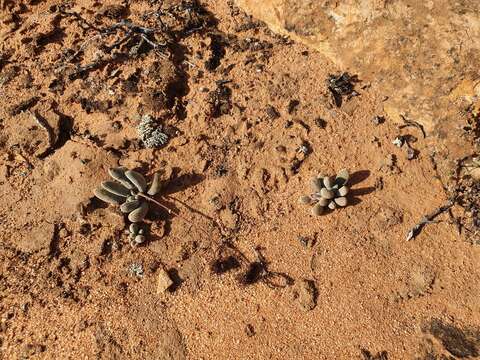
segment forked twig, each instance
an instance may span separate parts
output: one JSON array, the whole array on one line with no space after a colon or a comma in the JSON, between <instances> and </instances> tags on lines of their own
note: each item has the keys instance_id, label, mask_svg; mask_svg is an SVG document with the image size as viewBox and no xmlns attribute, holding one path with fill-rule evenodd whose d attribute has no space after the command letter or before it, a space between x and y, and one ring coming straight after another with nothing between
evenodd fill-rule
<instances>
[{"instance_id":1,"label":"forked twig","mask_svg":"<svg viewBox=\"0 0 480 360\"><path fill-rule=\"evenodd\" d=\"M432 223L435 218L439 215L448 210L455 204L455 200L449 200L447 203L442 206L438 208L433 212L424 216L419 223L414 226L408 233L406 237L406 241L409 241L413 239L417 236L419 235L422 230L427 224Z\"/></svg>"},{"instance_id":2,"label":"forked twig","mask_svg":"<svg viewBox=\"0 0 480 360\"><path fill-rule=\"evenodd\" d=\"M404 115L400 115L404 123L404 124L397 127L400 129L402 129L406 127L415 127L419 129L422 132L423 138L426 138L426 133L424 127L419 123L415 121L407 119Z\"/></svg>"}]
</instances>

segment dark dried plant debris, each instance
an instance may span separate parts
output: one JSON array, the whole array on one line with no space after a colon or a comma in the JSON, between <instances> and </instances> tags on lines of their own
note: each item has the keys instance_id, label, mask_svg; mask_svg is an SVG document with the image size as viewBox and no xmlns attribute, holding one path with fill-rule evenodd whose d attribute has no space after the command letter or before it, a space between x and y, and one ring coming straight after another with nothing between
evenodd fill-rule
<instances>
[{"instance_id":1,"label":"dark dried plant debris","mask_svg":"<svg viewBox=\"0 0 480 360\"><path fill-rule=\"evenodd\" d=\"M360 95L355 91L355 84L359 81L357 75L351 75L345 72L339 75L329 75L327 81L327 85L329 89L332 93L336 106L339 107L342 105L342 97L346 96L349 97Z\"/></svg>"},{"instance_id":2,"label":"dark dried plant debris","mask_svg":"<svg viewBox=\"0 0 480 360\"><path fill-rule=\"evenodd\" d=\"M280 113L276 110L276 108L270 105L266 107L266 113L270 120L274 120L280 117Z\"/></svg>"},{"instance_id":3,"label":"dark dried plant debris","mask_svg":"<svg viewBox=\"0 0 480 360\"><path fill-rule=\"evenodd\" d=\"M374 117L372 121L374 125L378 125L377 126L384 123L385 121L385 117L383 116L378 116L378 115Z\"/></svg>"},{"instance_id":4,"label":"dark dried plant debris","mask_svg":"<svg viewBox=\"0 0 480 360\"><path fill-rule=\"evenodd\" d=\"M216 89L210 92L208 97L208 101L210 106L209 113L210 117L217 118L223 115L229 114L231 110L232 106L231 101L232 92L230 88L225 85L229 82L227 81L219 81L215 84L217 85Z\"/></svg>"},{"instance_id":5,"label":"dark dried plant debris","mask_svg":"<svg viewBox=\"0 0 480 360\"><path fill-rule=\"evenodd\" d=\"M365 349L361 349L361 354L363 358L363 360L388 360L388 354L386 351L382 351L375 354L373 354L369 351Z\"/></svg>"},{"instance_id":6,"label":"dark dried plant debris","mask_svg":"<svg viewBox=\"0 0 480 360\"><path fill-rule=\"evenodd\" d=\"M325 129L327 125L327 122L322 118L319 117L314 120L316 126L321 129Z\"/></svg>"},{"instance_id":7,"label":"dark dried plant debris","mask_svg":"<svg viewBox=\"0 0 480 360\"><path fill-rule=\"evenodd\" d=\"M416 128L420 130L423 136L423 138L426 138L426 133L424 129L423 125L417 122L406 118L404 115L400 115L404 124L400 125L398 129L402 129L408 127L412 127Z\"/></svg>"},{"instance_id":8,"label":"dark dried plant debris","mask_svg":"<svg viewBox=\"0 0 480 360\"><path fill-rule=\"evenodd\" d=\"M196 0L185 0L171 5L162 1L152 4L152 11L146 12L139 23L133 23L130 19L125 19L126 9L123 5L105 5L97 15L97 20L95 24L91 23L83 18L82 14L69 9L68 5L57 6L52 10L61 16L71 18L78 23L88 35L76 50L70 50L68 53L56 67L56 74L65 74L69 80L85 77L90 72L101 68L109 64L113 64L137 57L142 53L153 51L158 57L173 60L178 49L179 42L195 33L204 31L216 25L214 18ZM97 48L97 56L95 60L86 64L80 64L81 55L87 48L93 46ZM103 18L109 18L119 21L113 24L105 26L97 25Z\"/></svg>"},{"instance_id":9,"label":"dark dried plant debris","mask_svg":"<svg viewBox=\"0 0 480 360\"><path fill-rule=\"evenodd\" d=\"M229 256L223 259L217 259L211 266L212 272L213 272L218 275L220 275L234 269L239 267L240 265L239 261L233 256Z\"/></svg>"},{"instance_id":10,"label":"dark dried plant debris","mask_svg":"<svg viewBox=\"0 0 480 360\"><path fill-rule=\"evenodd\" d=\"M287 106L287 110L288 114L293 114L297 109L300 104L301 103L297 100L290 100L290 101Z\"/></svg>"}]
</instances>

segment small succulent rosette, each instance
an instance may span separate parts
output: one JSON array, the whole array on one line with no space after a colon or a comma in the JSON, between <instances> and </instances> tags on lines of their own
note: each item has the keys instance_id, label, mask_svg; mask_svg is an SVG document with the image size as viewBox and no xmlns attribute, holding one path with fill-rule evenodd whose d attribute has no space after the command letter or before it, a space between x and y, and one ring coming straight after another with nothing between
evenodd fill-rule
<instances>
[{"instance_id":1,"label":"small succulent rosette","mask_svg":"<svg viewBox=\"0 0 480 360\"><path fill-rule=\"evenodd\" d=\"M348 203L347 195L349 191L347 184L349 179L349 173L346 169L342 169L335 177L322 175L316 176L312 179L312 186L314 192L310 195L303 196L299 199L302 204L308 205L312 205L312 214L318 216L324 213L326 209L334 210L338 207L345 207Z\"/></svg>"},{"instance_id":2,"label":"small succulent rosette","mask_svg":"<svg viewBox=\"0 0 480 360\"><path fill-rule=\"evenodd\" d=\"M129 233L130 243L133 245L139 245L143 244L146 240L145 233L145 229L138 223L132 223L129 228Z\"/></svg>"},{"instance_id":3,"label":"small succulent rosette","mask_svg":"<svg viewBox=\"0 0 480 360\"><path fill-rule=\"evenodd\" d=\"M122 167L109 169L109 174L115 181L106 181L102 182L101 186L93 191L96 197L110 204L116 205L120 205L120 210L124 213L128 214L129 221L133 223L139 223L143 221L149 210L148 196L154 196L160 191L163 185L160 172L155 173L153 180L149 188L147 182L143 175L135 171Z\"/></svg>"}]
</instances>

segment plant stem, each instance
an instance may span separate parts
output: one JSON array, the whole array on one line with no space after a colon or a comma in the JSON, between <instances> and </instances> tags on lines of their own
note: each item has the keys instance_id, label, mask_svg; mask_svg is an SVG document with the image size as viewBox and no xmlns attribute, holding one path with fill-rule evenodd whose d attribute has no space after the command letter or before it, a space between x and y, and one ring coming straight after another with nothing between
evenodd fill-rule
<instances>
[{"instance_id":1,"label":"plant stem","mask_svg":"<svg viewBox=\"0 0 480 360\"><path fill-rule=\"evenodd\" d=\"M181 219L190 225L201 231L207 235L210 235L209 232L202 228L196 225L192 222L186 218L184 217L179 213L162 204L156 200L149 196L143 193L138 193L138 195L151 202L162 208L168 212L169 214L173 214Z\"/></svg>"}]
</instances>

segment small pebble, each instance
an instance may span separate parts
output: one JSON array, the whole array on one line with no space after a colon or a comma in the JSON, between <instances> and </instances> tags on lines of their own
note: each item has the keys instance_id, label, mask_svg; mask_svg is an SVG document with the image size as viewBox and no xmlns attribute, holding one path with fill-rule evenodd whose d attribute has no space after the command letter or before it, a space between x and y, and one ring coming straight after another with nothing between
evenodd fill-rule
<instances>
[{"instance_id":1,"label":"small pebble","mask_svg":"<svg viewBox=\"0 0 480 360\"><path fill-rule=\"evenodd\" d=\"M416 152L413 148L409 147L407 150L407 158L408 160L412 160L416 158Z\"/></svg>"},{"instance_id":2,"label":"small pebble","mask_svg":"<svg viewBox=\"0 0 480 360\"><path fill-rule=\"evenodd\" d=\"M399 148L403 146L404 142L404 138L401 136L397 136L392 142L395 146L399 147Z\"/></svg>"},{"instance_id":3,"label":"small pebble","mask_svg":"<svg viewBox=\"0 0 480 360\"><path fill-rule=\"evenodd\" d=\"M251 337L255 335L255 332L253 326L251 324L247 324L245 330L246 333L248 337Z\"/></svg>"},{"instance_id":4,"label":"small pebble","mask_svg":"<svg viewBox=\"0 0 480 360\"><path fill-rule=\"evenodd\" d=\"M315 238L307 236L298 236L297 238L300 243L305 247L312 248L315 242Z\"/></svg>"},{"instance_id":5,"label":"small pebble","mask_svg":"<svg viewBox=\"0 0 480 360\"><path fill-rule=\"evenodd\" d=\"M173 285L173 281L171 279L169 275L165 270L161 269L160 269L158 274L157 277L157 295L159 295L163 293L169 288Z\"/></svg>"},{"instance_id":6,"label":"small pebble","mask_svg":"<svg viewBox=\"0 0 480 360\"><path fill-rule=\"evenodd\" d=\"M274 120L280 117L280 114L273 106L269 105L266 110L267 116L272 120Z\"/></svg>"},{"instance_id":7,"label":"small pebble","mask_svg":"<svg viewBox=\"0 0 480 360\"><path fill-rule=\"evenodd\" d=\"M321 129L325 129L327 125L327 123L324 119L320 118L316 118L314 122L315 122L316 126L320 128Z\"/></svg>"}]
</instances>

